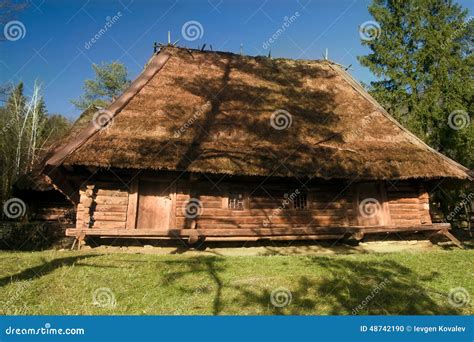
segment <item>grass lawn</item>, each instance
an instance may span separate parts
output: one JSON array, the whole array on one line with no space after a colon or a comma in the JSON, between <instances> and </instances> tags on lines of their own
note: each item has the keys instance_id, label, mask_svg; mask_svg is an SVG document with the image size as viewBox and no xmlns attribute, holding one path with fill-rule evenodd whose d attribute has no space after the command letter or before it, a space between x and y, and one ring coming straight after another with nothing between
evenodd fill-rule
<instances>
[{"instance_id":1,"label":"grass lawn","mask_svg":"<svg viewBox=\"0 0 474 342\"><path fill-rule=\"evenodd\" d=\"M474 314L473 301L460 307L451 305L448 300L449 289L461 287L474 296L474 250L452 250L448 251L361 254L328 256L246 256L238 257L130 254L120 253L101 254L92 251L74 252L47 251L43 252L0 252L0 308L2 314L164 314L168 315L189 314L243 314L289 314L304 315L351 314L356 307L357 314ZM274 295L272 305L271 294L279 289L286 289L282 296Z\"/></svg>"}]
</instances>

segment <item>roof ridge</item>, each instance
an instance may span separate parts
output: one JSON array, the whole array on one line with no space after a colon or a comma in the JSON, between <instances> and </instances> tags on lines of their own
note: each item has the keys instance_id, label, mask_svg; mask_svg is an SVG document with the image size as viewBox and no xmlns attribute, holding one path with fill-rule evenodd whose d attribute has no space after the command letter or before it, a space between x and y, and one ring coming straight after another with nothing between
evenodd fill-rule
<instances>
[{"instance_id":1,"label":"roof ridge","mask_svg":"<svg viewBox=\"0 0 474 342\"><path fill-rule=\"evenodd\" d=\"M357 92L378 109L388 119L403 131L410 138L410 142L414 144L427 149L453 166L459 169L468 176L468 179L473 180L469 172L469 169L461 164L439 152L427 144L413 133L411 132L401 124L389 113L385 109L377 100L352 77L349 73L338 66L330 62L330 67L335 71Z\"/></svg>"},{"instance_id":2,"label":"roof ridge","mask_svg":"<svg viewBox=\"0 0 474 342\"><path fill-rule=\"evenodd\" d=\"M321 59L297 59L286 57L268 57L264 55L250 55L227 51L211 50L205 50L193 48L189 48L184 46L162 45L160 48L161 51L171 50L177 50L186 51L189 53L212 54L227 55L244 58L257 59L267 59L275 61L280 61L304 62L323 63L327 63L331 64L336 63L329 60Z\"/></svg>"}]
</instances>

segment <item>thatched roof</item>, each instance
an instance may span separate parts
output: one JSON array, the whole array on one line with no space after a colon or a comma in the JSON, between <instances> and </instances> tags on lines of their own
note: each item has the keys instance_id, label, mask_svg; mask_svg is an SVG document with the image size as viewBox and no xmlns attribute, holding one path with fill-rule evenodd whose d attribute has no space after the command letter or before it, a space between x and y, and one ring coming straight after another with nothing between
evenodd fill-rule
<instances>
[{"instance_id":1,"label":"thatched roof","mask_svg":"<svg viewBox=\"0 0 474 342\"><path fill-rule=\"evenodd\" d=\"M228 53L191 50L167 46L151 59L145 70L124 94L107 109L114 118L104 130L91 125L70 139L47 163L54 165L60 164L159 170L171 170L239 175L306 176L325 178L399 179L444 177L468 179L467 169L430 148L406 130L378 105L349 74L331 62L281 59L244 56ZM284 129L274 129L272 116L289 116L292 124Z\"/></svg>"}]
</instances>

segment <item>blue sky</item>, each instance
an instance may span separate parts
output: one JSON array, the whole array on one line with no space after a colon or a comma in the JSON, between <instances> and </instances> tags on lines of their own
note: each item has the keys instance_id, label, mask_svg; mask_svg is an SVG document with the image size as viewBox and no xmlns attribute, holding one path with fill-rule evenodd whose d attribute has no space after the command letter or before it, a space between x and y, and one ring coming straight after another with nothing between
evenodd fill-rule
<instances>
[{"instance_id":1,"label":"blue sky","mask_svg":"<svg viewBox=\"0 0 474 342\"><path fill-rule=\"evenodd\" d=\"M88 1L40 0L30 0L28 8L19 14L16 19L24 25L24 37L15 41L0 42L0 83L24 81L28 93L36 80L41 82L47 107L50 113L60 113L73 120L80 114L69 101L81 95L84 80L93 77L91 64L118 60L126 64L131 80L137 76L153 52L153 41L166 43L169 30L173 42L179 38L179 44L194 48L205 43L217 50L239 52L242 43L244 53L251 55L267 55L269 51L262 46L285 23L285 17L298 16L270 46L272 56L307 59L321 59L327 47L330 59L344 65L352 65L351 73L360 81L369 82L373 77L370 72L358 64L356 56L368 53L368 49L361 46L358 29L361 24L372 19L367 10L370 0L321 0L277 1L253 0L234 1L216 0L166 0L162 1L142 0L92 0ZM183 24L196 20L202 27L202 37L195 40L186 40L182 33ZM114 21L95 43L87 44L108 22ZM457 1L474 13L474 0Z\"/></svg>"}]
</instances>

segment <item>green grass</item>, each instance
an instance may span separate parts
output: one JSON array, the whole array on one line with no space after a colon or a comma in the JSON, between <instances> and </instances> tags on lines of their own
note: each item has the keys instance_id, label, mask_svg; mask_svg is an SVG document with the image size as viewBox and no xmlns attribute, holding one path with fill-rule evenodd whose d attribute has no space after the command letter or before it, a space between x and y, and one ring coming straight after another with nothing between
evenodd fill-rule
<instances>
[{"instance_id":1,"label":"green grass","mask_svg":"<svg viewBox=\"0 0 474 342\"><path fill-rule=\"evenodd\" d=\"M96 252L0 252L0 314L148 314L153 315L202 314L206 315L221 314L289 314L304 315L349 314L360 304L357 314L474 314L472 302L460 307L449 305L448 298L449 289L461 287L474 296L474 250L451 250L445 251L325 256L260 256L238 257L126 254L122 253L100 254ZM272 291L278 288L287 288L291 293L292 299L289 305L280 308L272 305L270 299ZM93 293L99 288L107 288L115 298L116 307L94 304Z\"/></svg>"}]
</instances>

